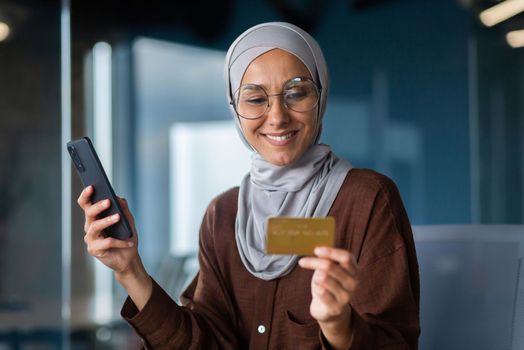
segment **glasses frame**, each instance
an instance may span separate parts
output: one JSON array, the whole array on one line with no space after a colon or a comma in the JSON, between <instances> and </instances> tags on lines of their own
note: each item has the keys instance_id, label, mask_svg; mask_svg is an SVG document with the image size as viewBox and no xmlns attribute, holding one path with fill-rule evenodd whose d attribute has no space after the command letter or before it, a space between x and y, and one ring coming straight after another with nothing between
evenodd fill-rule
<instances>
[{"instance_id":1,"label":"glasses frame","mask_svg":"<svg viewBox=\"0 0 524 350\"><path fill-rule=\"evenodd\" d=\"M286 81L282 84L282 88L280 93L274 94L268 94L266 90L261 85L255 84L246 84L242 85L237 89L233 95L233 99L230 103L233 107L237 115L247 120L254 120L262 118L268 111L271 106L269 97L274 96L284 96L284 87L290 82L298 79L302 81L307 81L311 82L316 89L317 93L317 100L313 107L307 110L303 111L297 111L289 107L284 98L283 104L287 109L299 113L305 113L310 111L317 107L321 96L322 90L310 77L297 76ZM259 87L266 95L268 98L266 107L264 111L260 116L252 118L246 117L240 114L237 107L236 100L238 99L238 95L241 88L246 85L250 85Z\"/></svg>"}]
</instances>

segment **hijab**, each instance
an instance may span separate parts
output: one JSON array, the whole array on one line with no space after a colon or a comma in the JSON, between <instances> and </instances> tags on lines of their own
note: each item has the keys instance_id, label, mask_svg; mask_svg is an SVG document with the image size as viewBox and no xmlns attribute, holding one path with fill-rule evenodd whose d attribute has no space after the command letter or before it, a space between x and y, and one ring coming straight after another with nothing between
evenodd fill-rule
<instances>
[{"instance_id":1,"label":"hijab","mask_svg":"<svg viewBox=\"0 0 524 350\"><path fill-rule=\"evenodd\" d=\"M235 227L235 237L240 257L247 270L256 277L266 280L270 280L284 276L293 270L300 257L293 255L265 255L267 218L275 216L298 217L326 217L351 166L347 161L337 158L328 145L318 144L321 132L322 120L325 111L329 85L329 77L326 63L321 50L315 39L297 26L283 22L270 22L257 25L245 31L233 43L226 54L225 75L228 101L239 135L246 146L253 151L250 171L243 179L240 186ZM243 133L239 118L232 103L234 96L250 63L261 55L273 49L281 49L294 55L303 62L320 91L317 119L317 132L310 146L299 159L290 164L283 166L274 165L263 158L249 143Z\"/></svg>"}]
</instances>

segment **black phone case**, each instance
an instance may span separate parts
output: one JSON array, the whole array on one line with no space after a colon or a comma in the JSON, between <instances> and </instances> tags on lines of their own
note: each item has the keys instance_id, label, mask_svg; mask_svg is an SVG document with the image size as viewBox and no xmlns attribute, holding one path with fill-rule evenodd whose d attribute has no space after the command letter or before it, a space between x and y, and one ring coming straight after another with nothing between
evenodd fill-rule
<instances>
[{"instance_id":1,"label":"black phone case","mask_svg":"<svg viewBox=\"0 0 524 350\"><path fill-rule=\"evenodd\" d=\"M118 239L127 239L132 237L132 231L120 205L98 157L91 141L87 136L80 139L71 141L67 143L67 148L77 172L80 177L84 187L92 185L94 189L90 199L92 204L104 199L109 199L111 203L110 207L97 216L98 219L114 214L119 213L120 217L119 221L105 229L103 233L107 237L112 237Z\"/></svg>"}]
</instances>

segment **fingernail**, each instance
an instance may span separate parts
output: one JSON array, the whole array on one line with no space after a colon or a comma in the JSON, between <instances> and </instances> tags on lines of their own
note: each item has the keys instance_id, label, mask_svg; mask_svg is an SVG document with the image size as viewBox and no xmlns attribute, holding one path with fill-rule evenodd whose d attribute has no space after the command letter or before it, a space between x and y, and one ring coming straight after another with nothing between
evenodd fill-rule
<instances>
[{"instance_id":1,"label":"fingernail","mask_svg":"<svg viewBox=\"0 0 524 350\"><path fill-rule=\"evenodd\" d=\"M316 247L314 251L315 254L319 255L326 254L328 253L328 249L324 247Z\"/></svg>"},{"instance_id":2,"label":"fingernail","mask_svg":"<svg viewBox=\"0 0 524 350\"><path fill-rule=\"evenodd\" d=\"M130 241L126 244L128 244L128 247L133 247L134 246L134 242Z\"/></svg>"},{"instance_id":3,"label":"fingernail","mask_svg":"<svg viewBox=\"0 0 524 350\"><path fill-rule=\"evenodd\" d=\"M117 221L119 218L119 214L115 214L112 216L112 220L114 221Z\"/></svg>"}]
</instances>

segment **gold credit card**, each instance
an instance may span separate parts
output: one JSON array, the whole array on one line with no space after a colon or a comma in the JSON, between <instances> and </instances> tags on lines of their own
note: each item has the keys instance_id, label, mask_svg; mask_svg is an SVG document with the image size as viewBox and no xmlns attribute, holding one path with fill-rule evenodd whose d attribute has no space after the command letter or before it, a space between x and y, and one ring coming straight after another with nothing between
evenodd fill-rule
<instances>
[{"instance_id":1,"label":"gold credit card","mask_svg":"<svg viewBox=\"0 0 524 350\"><path fill-rule=\"evenodd\" d=\"M319 218L305 218L283 217L270 217L267 222L267 235L266 254L273 254L304 255L313 255L314 248L320 246L328 246L332 247L334 245L335 229L335 220L333 217Z\"/></svg>"}]
</instances>

